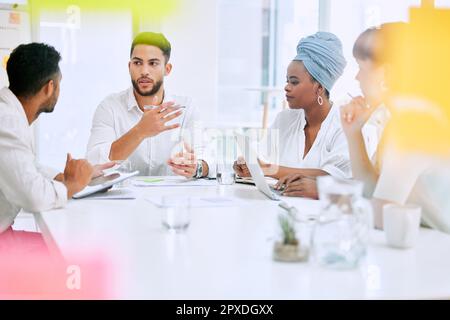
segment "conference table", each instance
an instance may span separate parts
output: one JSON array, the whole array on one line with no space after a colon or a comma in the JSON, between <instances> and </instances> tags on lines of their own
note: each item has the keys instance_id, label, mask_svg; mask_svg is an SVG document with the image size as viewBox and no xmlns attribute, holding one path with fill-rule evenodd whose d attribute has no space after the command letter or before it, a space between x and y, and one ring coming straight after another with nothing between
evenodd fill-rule
<instances>
[{"instance_id":1,"label":"conference table","mask_svg":"<svg viewBox=\"0 0 450 320\"><path fill-rule=\"evenodd\" d=\"M188 183L174 186L151 184L143 186L136 181L157 181L139 177L126 189L132 191L134 199L89 199L71 200L65 208L41 213L34 217L49 247L55 252L67 257L74 253L106 257L112 271L107 281L113 288L113 298L122 299L265 299L431 299L450 298L450 235L426 228L421 228L417 245L410 249L395 249L387 246L384 231L372 230L367 254L356 269L336 270L318 265L313 259L298 263L276 262L272 257L273 246L277 232L277 217L280 212L279 202L268 199L252 185L236 184L227 186L219 185L214 181L207 181L203 184L195 185ZM163 208L155 201L166 195L208 199L229 199L228 205L212 201L210 206L193 206L190 210L191 214L189 227L183 232L169 232L162 224ZM309 215L319 214L320 201L282 197L302 213Z\"/></svg>"}]
</instances>

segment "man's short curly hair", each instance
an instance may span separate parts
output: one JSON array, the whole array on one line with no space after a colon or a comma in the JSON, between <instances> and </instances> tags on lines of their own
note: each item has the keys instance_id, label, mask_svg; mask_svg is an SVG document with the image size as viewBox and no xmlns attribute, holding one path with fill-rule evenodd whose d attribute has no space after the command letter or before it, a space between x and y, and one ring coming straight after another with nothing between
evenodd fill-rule
<instances>
[{"instance_id":1,"label":"man's short curly hair","mask_svg":"<svg viewBox=\"0 0 450 320\"><path fill-rule=\"evenodd\" d=\"M9 82L9 89L17 96L27 97L35 95L49 81L55 78L60 72L59 63L61 60L61 56L57 50L53 47L42 43L32 43L28 44L23 44L14 49L9 58L6 66Z\"/></svg>"}]
</instances>

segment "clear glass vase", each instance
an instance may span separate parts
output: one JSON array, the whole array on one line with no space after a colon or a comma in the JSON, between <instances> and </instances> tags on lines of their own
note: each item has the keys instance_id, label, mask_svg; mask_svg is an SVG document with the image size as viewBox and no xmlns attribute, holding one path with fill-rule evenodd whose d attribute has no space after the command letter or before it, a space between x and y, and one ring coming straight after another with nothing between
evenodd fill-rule
<instances>
[{"instance_id":1,"label":"clear glass vase","mask_svg":"<svg viewBox=\"0 0 450 320\"><path fill-rule=\"evenodd\" d=\"M373 227L372 208L370 202L362 197L363 187L362 182L351 180L341 180L329 176L317 178L318 184L319 196L322 203L321 211L313 230L312 238L313 256L315 262L323 266L339 269L345 269L357 267L360 261L366 254L369 238L370 231Z\"/></svg>"}]
</instances>

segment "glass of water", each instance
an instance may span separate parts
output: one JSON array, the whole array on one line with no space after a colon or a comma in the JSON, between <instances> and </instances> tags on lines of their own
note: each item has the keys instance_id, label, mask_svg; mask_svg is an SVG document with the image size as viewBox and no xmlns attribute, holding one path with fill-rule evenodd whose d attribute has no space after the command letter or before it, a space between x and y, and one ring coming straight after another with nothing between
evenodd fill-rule
<instances>
[{"instance_id":1,"label":"glass of water","mask_svg":"<svg viewBox=\"0 0 450 320\"><path fill-rule=\"evenodd\" d=\"M230 132L225 131L220 134L217 138L217 155L216 172L216 176L218 184L223 185L231 185L235 183L236 174L233 168L233 164L237 156L237 148L235 136Z\"/></svg>"},{"instance_id":2,"label":"glass of water","mask_svg":"<svg viewBox=\"0 0 450 320\"><path fill-rule=\"evenodd\" d=\"M217 166L216 173L216 177L218 184L223 185L231 185L235 183L236 174L235 173L232 167L233 166L218 163Z\"/></svg>"},{"instance_id":3,"label":"glass of water","mask_svg":"<svg viewBox=\"0 0 450 320\"><path fill-rule=\"evenodd\" d=\"M191 199L188 197L181 195L169 195L162 197L162 224L165 229L171 232L179 233L185 231L188 227L190 223Z\"/></svg>"},{"instance_id":4,"label":"glass of water","mask_svg":"<svg viewBox=\"0 0 450 320\"><path fill-rule=\"evenodd\" d=\"M131 161L127 159L125 160L116 160L114 161L118 166L116 170L118 172L122 174L127 174L132 172L132 168ZM121 183L116 184L117 187L122 188L128 187L131 185L131 181L130 179L126 179L126 180L119 182Z\"/></svg>"}]
</instances>

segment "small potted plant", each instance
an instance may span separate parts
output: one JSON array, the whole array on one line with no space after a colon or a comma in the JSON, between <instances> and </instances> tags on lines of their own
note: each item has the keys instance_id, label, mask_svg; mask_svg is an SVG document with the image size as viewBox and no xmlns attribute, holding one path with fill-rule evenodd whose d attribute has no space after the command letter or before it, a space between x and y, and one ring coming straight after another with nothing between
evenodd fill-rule
<instances>
[{"instance_id":1,"label":"small potted plant","mask_svg":"<svg viewBox=\"0 0 450 320\"><path fill-rule=\"evenodd\" d=\"M277 261L290 262L294 262L303 261L307 259L308 255L308 250L303 248L297 236L295 223L296 219L296 214L295 210L289 210L279 214L278 219L279 226L281 230L281 237L280 241L276 241L274 245L273 252L273 259Z\"/></svg>"}]
</instances>

